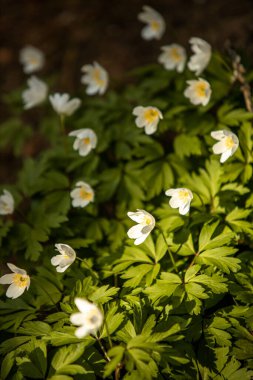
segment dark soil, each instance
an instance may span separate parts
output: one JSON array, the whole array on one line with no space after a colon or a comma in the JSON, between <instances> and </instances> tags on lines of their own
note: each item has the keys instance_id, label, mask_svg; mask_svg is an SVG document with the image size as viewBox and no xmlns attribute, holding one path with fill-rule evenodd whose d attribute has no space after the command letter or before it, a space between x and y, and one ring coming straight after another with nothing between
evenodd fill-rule
<instances>
[{"instance_id":1,"label":"dark soil","mask_svg":"<svg viewBox=\"0 0 253 380\"><path fill-rule=\"evenodd\" d=\"M253 58L253 0L79 0L1 0L0 34L2 39L0 53L0 59L2 83L2 93L11 90L24 83L25 78L18 60L19 51L25 44L31 44L46 52L46 65L44 71L41 75L56 73L59 77L57 90L74 93L80 85L80 67L84 64L98 60L109 72L111 77L118 81L123 79L125 71L146 63L156 62L160 46L174 42L188 46L188 41L191 36L197 36L206 39L214 48L223 49L228 38L238 50L244 50L249 57ZM150 5L156 9L164 16L167 26L166 32L162 40L148 42L141 39L140 32L142 25L137 19L137 15L144 4Z\"/></svg>"}]
</instances>

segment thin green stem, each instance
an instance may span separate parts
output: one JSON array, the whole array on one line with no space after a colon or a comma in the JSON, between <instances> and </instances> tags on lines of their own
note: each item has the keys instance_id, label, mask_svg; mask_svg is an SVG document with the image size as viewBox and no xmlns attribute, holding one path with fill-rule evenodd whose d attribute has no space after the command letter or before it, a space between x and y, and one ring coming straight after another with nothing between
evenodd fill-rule
<instances>
[{"instance_id":1,"label":"thin green stem","mask_svg":"<svg viewBox=\"0 0 253 380\"><path fill-rule=\"evenodd\" d=\"M162 229L158 226L159 229L163 237L165 243L167 247L167 250L169 254L171 261L173 265L174 269L176 272L177 273L179 272L177 267L173 256L169 246L167 242L166 238Z\"/></svg>"},{"instance_id":2,"label":"thin green stem","mask_svg":"<svg viewBox=\"0 0 253 380\"><path fill-rule=\"evenodd\" d=\"M95 337L103 353L106 360L106 361L110 362L111 360L108 355L107 352L100 339L96 334Z\"/></svg>"},{"instance_id":3,"label":"thin green stem","mask_svg":"<svg viewBox=\"0 0 253 380\"><path fill-rule=\"evenodd\" d=\"M60 114L60 126L62 131L63 137L65 134L65 116L62 114Z\"/></svg>"}]
</instances>

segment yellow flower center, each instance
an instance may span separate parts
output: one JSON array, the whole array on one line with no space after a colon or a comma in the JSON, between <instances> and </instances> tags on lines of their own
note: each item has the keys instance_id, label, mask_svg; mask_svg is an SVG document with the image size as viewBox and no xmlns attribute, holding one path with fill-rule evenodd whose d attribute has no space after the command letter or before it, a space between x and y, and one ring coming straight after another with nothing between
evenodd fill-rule
<instances>
[{"instance_id":1,"label":"yellow flower center","mask_svg":"<svg viewBox=\"0 0 253 380\"><path fill-rule=\"evenodd\" d=\"M90 312L89 319L88 317L90 323L92 324L96 324L97 323L99 319L97 313L95 312L91 313Z\"/></svg>"},{"instance_id":2,"label":"yellow flower center","mask_svg":"<svg viewBox=\"0 0 253 380\"><path fill-rule=\"evenodd\" d=\"M34 57L30 59L30 64L34 64L33 65L38 63L38 59Z\"/></svg>"},{"instance_id":3,"label":"yellow flower center","mask_svg":"<svg viewBox=\"0 0 253 380\"><path fill-rule=\"evenodd\" d=\"M232 136L227 136L225 139L225 144L228 149L229 149L233 148L235 144L233 140Z\"/></svg>"},{"instance_id":4,"label":"yellow flower center","mask_svg":"<svg viewBox=\"0 0 253 380\"><path fill-rule=\"evenodd\" d=\"M156 30L154 31L158 31L160 29L160 25L159 22L154 20L154 22L153 20L150 24L151 29Z\"/></svg>"},{"instance_id":5,"label":"yellow flower center","mask_svg":"<svg viewBox=\"0 0 253 380\"><path fill-rule=\"evenodd\" d=\"M101 77L101 73L99 68L95 68L93 71L92 76L95 82L97 82L97 84L101 86L102 85L104 85L104 81Z\"/></svg>"},{"instance_id":6,"label":"yellow flower center","mask_svg":"<svg viewBox=\"0 0 253 380\"><path fill-rule=\"evenodd\" d=\"M6 202L2 201L0 201L0 206L3 210L7 212L11 210L9 206Z\"/></svg>"},{"instance_id":7,"label":"yellow flower center","mask_svg":"<svg viewBox=\"0 0 253 380\"><path fill-rule=\"evenodd\" d=\"M145 216L144 220L146 225L148 225L152 224L152 220L149 216Z\"/></svg>"},{"instance_id":8,"label":"yellow flower center","mask_svg":"<svg viewBox=\"0 0 253 380\"><path fill-rule=\"evenodd\" d=\"M153 123L159 116L158 111L153 109L149 109L145 111L144 116L145 119L147 123Z\"/></svg>"},{"instance_id":9,"label":"yellow flower center","mask_svg":"<svg viewBox=\"0 0 253 380\"><path fill-rule=\"evenodd\" d=\"M23 288L21 287L26 287L28 283L29 279L30 278L26 275L24 275L16 273L13 277L13 283L17 286Z\"/></svg>"},{"instance_id":10,"label":"yellow flower center","mask_svg":"<svg viewBox=\"0 0 253 380\"><path fill-rule=\"evenodd\" d=\"M81 188L79 194L80 198L84 199L82 200L86 200L88 201L92 200L93 196L91 192L87 192L84 188Z\"/></svg>"},{"instance_id":11,"label":"yellow flower center","mask_svg":"<svg viewBox=\"0 0 253 380\"><path fill-rule=\"evenodd\" d=\"M83 143L87 145L90 144L91 141L89 137L84 138L82 139Z\"/></svg>"},{"instance_id":12,"label":"yellow flower center","mask_svg":"<svg viewBox=\"0 0 253 380\"><path fill-rule=\"evenodd\" d=\"M196 86L195 90L198 96L201 97L205 97L207 94L207 84L203 82L200 82L196 84Z\"/></svg>"},{"instance_id":13,"label":"yellow flower center","mask_svg":"<svg viewBox=\"0 0 253 380\"><path fill-rule=\"evenodd\" d=\"M175 47L171 49L171 56L173 59L173 60L177 61L181 61L181 55L178 48Z\"/></svg>"},{"instance_id":14,"label":"yellow flower center","mask_svg":"<svg viewBox=\"0 0 253 380\"><path fill-rule=\"evenodd\" d=\"M187 190L180 190L178 194L178 197L181 199L179 200L185 201L189 199L189 194Z\"/></svg>"}]
</instances>

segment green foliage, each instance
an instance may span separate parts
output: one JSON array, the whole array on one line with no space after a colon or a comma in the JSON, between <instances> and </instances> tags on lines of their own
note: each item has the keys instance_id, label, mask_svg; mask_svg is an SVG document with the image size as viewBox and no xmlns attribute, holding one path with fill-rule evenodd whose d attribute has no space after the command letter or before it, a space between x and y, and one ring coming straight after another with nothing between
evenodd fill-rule
<instances>
[{"instance_id":1,"label":"green foliage","mask_svg":"<svg viewBox=\"0 0 253 380\"><path fill-rule=\"evenodd\" d=\"M252 152L253 142L252 113L246 110L240 88L231 82L232 68L226 57L213 52L210 64L201 76L210 82L213 92L208 106L193 106L183 95L187 80L194 77L188 70L180 74L155 65L141 68L132 73L134 81L123 89L111 90L102 97L90 97L82 95L82 107L72 116L64 119L65 131L61 130L58 116L45 105L38 114L34 113L36 128L22 121L20 91L5 96L5 101L12 116L1 125L0 146L4 151L13 153L15 160L13 174L16 183L3 185L14 197L15 205L13 214L0 216L1 276L7 273L6 263L12 263L26 270L31 279L30 289L16 299L6 299L5 289L1 284L0 317L1 342L0 346L1 380L47 379L52 380L83 380L110 379L138 380L166 379L185 380L200 379L233 380L253 378L253 288L252 284L253 272L252 256L253 238ZM70 315L76 312L75 297L84 298L97 305L101 311L104 321L99 330L80 339L75 336L76 327L70 321ZM127 216L127 211L145 210L152 214L156 221L155 227L143 243L136 246L126 233L133 223ZM239 137L239 148L223 165L212 151L214 141L209 132L220 129L230 130ZM164 116L152 137L134 124L133 108L138 105L159 107ZM73 139L67 133L82 128L92 128L97 135L99 144L85 158L73 150ZM170 206L164 191L170 188L186 188L192 190L193 198L189 213L182 215ZM53 246L58 243L68 244L76 250L77 258L63 273L59 273L51 263L51 258L57 254ZM95 199L84 208L72 206L70 194L79 180L89 183L94 190Z\"/></svg>"}]
</instances>

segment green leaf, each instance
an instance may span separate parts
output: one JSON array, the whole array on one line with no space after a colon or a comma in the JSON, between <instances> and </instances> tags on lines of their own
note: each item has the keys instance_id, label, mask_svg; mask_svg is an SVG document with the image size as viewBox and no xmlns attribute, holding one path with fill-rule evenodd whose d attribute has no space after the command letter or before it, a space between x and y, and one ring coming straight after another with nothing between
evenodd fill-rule
<instances>
[{"instance_id":1,"label":"green leaf","mask_svg":"<svg viewBox=\"0 0 253 380\"><path fill-rule=\"evenodd\" d=\"M202 151L202 144L199 138L195 136L185 135L187 134L181 134L176 137L174 141L174 148L176 153L181 159L185 157L188 157L192 155L197 155L197 156L201 155Z\"/></svg>"},{"instance_id":2,"label":"green leaf","mask_svg":"<svg viewBox=\"0 0 253 380\"><path fill-rule=\"evenodd\" d=\"M229 256L233 255L237 250L236 249L229 247L220 247L222 248L218 248L210 249L205 251L195 258L196 263L209 265L214 266L215 266L225 272L225 273L236 272L240 269L240 259L232 257Z\"/></svg>"},{"instance_id":3,"label":"green leaf","mask_svg":"<svg viewBox=\"0 0 253 380\"><path fill-rule=\"evenodd\" d=\"M45 377L46 372L47 368L47 353L46 344L42 341L37 341L33 340L31 343L32 347L32 351L29 355L29 361L24 361L19 367L19 368L23 375L30 378L39 379L44 379Z\"/></svg>"},{"instance_id":4,"label":"green leaf","mask_svg":"<svg viewBox=\"0 0 253 380\"><path fill-rule=\"evenodd\" d=\"M90 295L89 294L89 299L95 303L103 304L109 302L113 297L115 295L118 293L119 288L117 288L113 287L109 288L109 285L104 285L96 290L95 292Z\"/></svg>"},{"instance_id":5,"label":"green leaf","mask_svg":"<svg viewBox=\"0 0 253 380\"><path fill-rule=\"evenodd\" d=\"M83 353L85 348L85 344L80 343L78 344L72 344L58 349L53 358L51 364L50 373L53 374L59 375L60 374L71 374L82 373L82 374L87 372L80 366L79 365L74 367L71 364L78 360ZM81 369L82 372L80 372L80 367Z\"/></svg>"},{"instance_id":6,"label":"green leaf","mask_svg":"<svg viewBox=\"0 0 253 380\"><path fill-rule=\"evenodd\" d=\"M108 351L108 356L109 356L111 360L106 364L104 372L104 378L105 378L111 375L111 374L120 364L124 354L125 348L121 346L115 346Z\"/></svg>"},{"instance_id":7,"label":"green leaf","mask_svg":"<svg viewBox=\"0 0 253 380\"><path fill-rule=\"evenodd\" d=\"M12 351L5 356L2 362L1 369L1 379L3 380L7 379L7 377L15 362L15 353L16 352Z\"/></svg>"}]
</instances>

